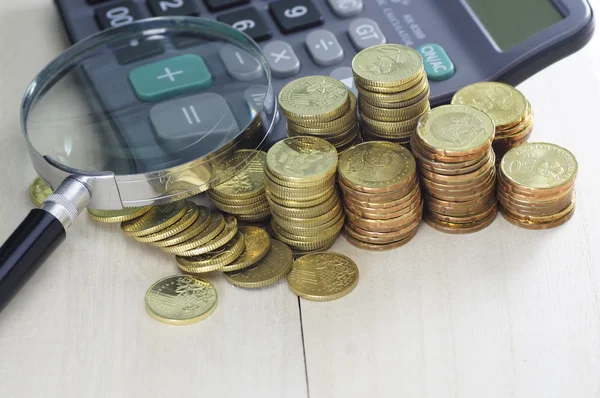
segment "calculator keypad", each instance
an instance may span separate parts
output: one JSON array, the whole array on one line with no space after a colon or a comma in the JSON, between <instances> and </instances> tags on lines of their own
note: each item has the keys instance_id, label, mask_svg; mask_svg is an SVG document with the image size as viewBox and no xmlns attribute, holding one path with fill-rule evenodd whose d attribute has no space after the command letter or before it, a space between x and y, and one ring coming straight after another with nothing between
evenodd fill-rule
<instances>
[{"instance_id":1,"label":"calculator keypad","mask_svg":"<svg viewBox=\"0 0 600 398\"><path fill-rule=\"evenodd\" d=\"M272 15L283 34L288 34L318 26L323 24L324 19L318 10L310 0L281 0L270 3L269 8Z\"/></svg>"},{"instance_id":2,"label":"calculator keypad","mask_svg":"<svg viewBox=\"0 0 600 398\"><path fill-rule=\"evenodd\" d=\"M251 81L261 79L263 76L263 71L262 66L255 57L242 50L237 47L230 45L225 45L219 52L220 57L223 64L232 78L241 81Z\"/></svg>"},{"instance_id":3,"label":"calculator keypad","mask_svg":"<svg viewBox=\"0 0 600 398\"><path fill-rule=\"evenodd\" d=\"M242 5L250 4L250 0L205 0L207 7L212 11L218 11Z\"/></svg>"},{"instance_id":4,"label":"calculator keypad","mask_svg":"<svg viewBox=\"0 0 600 398\"><path fill-rule=\"evenodd\" d=\"M200 16L200 9L197 0L147 0L150 9L155 17L169 16Z\"/></svg>"},{"instance_id":5,"label":"calculator keypad","mask_svg":"<svg viewBox=\"0 0 600 398\"><path fill-rule=\"evenodd\" d=\"M95 12L96 18L101 28L104 29L126 25L145 17L137 4L132 1L122 1L97 8Z\"/></svg>"},{"instance_id":6,"label":"calculator keypad","mask_svg":"<svg viewBox=\"0 0 600 398\"><path fill-rule=\"evenodd\" d=\"M228 24L240 31L244 32L256 41L262 41L271 38L271 33L268 26L265 22L262 16L255 7L249 7L222 15L217 18L218 21Z\"/></svg>"},{"instance_id":7,"label":"calculator keypad","mask_svg":"<svg viewBox=\"0 0 600 398\"><path fill-rule=\"evenodd\" d=\"M329 5L333 11L338 17L343 18L350 18L354 17L358 15L363 11L364 5L362 0L328 0Z\"/></svg>"},{"instance_id":8,"label":"calculator keypad","mask_svg":"<svg viewBox=\"0 0 600 398\"><path fill-rule=\"evenodd\" d=\"M344 51L334 34L327 30L323 29L318 29L310 32L306 38L306 45L315 63L321 66L329 66L336 65L343 61L344 57Z\"/></svg>"},{"instance_id":9,"label":"calculator keypad","mask_svg":"<svg viewBox=\"0 0 600 398\"><path fill-rule=\"evenodd\" d=\"M358 51L362 50L375 45L385 44L387 40L384 34L377 23L371 19L365 18L360 18L355 20L350 24L349 33L351 40Z\"/></svg>"},{"instance_id":10,"label":"calculator keypad","mask_svg":"<svg viewBox=\"0 0 600 398\"><path fill-rule=\"evenodd\" d=\"M150 58L162 54L164 51L164 47L162 42L157 40L148 40L141 42L134 42L129 46L117 49L115 52L119 64L123 65Z\"/></svg>"},{"instance_id":11,"label":"calculator keypad","mask_svg":"<svg viewBox=\"0 0 600 398\"><path fill-rule=\"evenodd\" d=\"M265 55L273 76L280 78L286 78L291 77L299 73L301 66L300 60L298 58L291 45L283 41L272 41L266 45L263 49Z\"/></svg>"}]
</instances>

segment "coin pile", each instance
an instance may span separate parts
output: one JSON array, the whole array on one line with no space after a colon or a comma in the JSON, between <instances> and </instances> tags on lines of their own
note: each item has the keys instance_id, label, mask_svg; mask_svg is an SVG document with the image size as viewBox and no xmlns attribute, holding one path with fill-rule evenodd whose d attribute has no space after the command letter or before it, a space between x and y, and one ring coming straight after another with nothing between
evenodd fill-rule
<instances>
[{"instance_id":1,"label":"coin pile","mask_svg":"<svg viewBox=\"0 0 600 398\"><path fill-rule=\"evenodd\" d=\"M224 212L235 216L239 221L252 223L265 221L271 215L266 196L264 181L264 168L266 157L266 153L262 151L244 150L237 150L229 159L218 166L227 170L237 170L231 179L213 187L208 191L208 195L215 207Z\"/></svg>"},{"instance_id":2,"label":"coin pile","mask_svg":"<svg viewBox=\"0 0 600 398\"><path fill-rule=\"evenodd\" d=\"M341 82L333 78L325 76L309 76L292 81L283 88L279 95L279 104L283 113L287 118L287 129L289 137L306 136L312 136L321 138L329 142L340 152L346 150L360 139L359 126L357 119L357 100L354 94Z\"/></svg>"},{"instance_id":3,"label":"coin pile","mask_svg":"<svg viewBox=\"0 0 600 398\"><path fill-rule=\"evenodd\" d=\"M458 91L452 99L452 104L472 106L488 114L494 122L496 127L493 146L496 154L497 163L511 149L527 142L532 134L534 123L534 116L531 105L524 95L517 89L509 85L496 82L481 82L466 87Z\"/></svg>"},{"instance_id":4,"label":"coin pile","mask_svg":"<svg viewBox=\"0 0 600 398\"><path fill-rule=\"evenodd\" d=\"M435 108L426 114L419 123L416 133L411 142L411 148L418 162L425 196L426 213L425 218L427 223L438 230L449 233L469 233L478 231L490 225L497 215L495 154L491 146L493 141L495 128L493 121L488 115L470 106L458 105L448 105Z\"/></svg>"},{"instance_id":5,"label":"coin pile","mask_svg":"<svg viewBox=\"0 0 600 398\"><path fill-rule=\"evenodd\" d=\"M520 227L537 230L558 227L571 219L575 211L576 198L575 189L575 182L578 170L577 160L572 153L557 145L546 143L528 143L511 150L505 155L500 164L498 182L498 195L501 211L506 220Z\"/></svg>"},{"instance_id":6,"label":"coin pile","mask_svg":"<svg viewBox=\"0 0 600 398\"><path fill-rule=\"evenodd\" d=\"M423 211L423 202L418 182L415 158L408 149L394 143L378 141L373 141L358 145L350 149L340 157L338 172L338 181L343 193L346 221L345 230L347 239L351 244L364 249L377 251L393 249L404 245L416 235Z\"/></svg>"},{"instance_id":7,"label":"coin pile","mask_svg":"<svg viewBox=\"0 0 600 398\"><path fill-rule=\"evenodd\" d=\"M304 136L285 139L277 143L268 151L265 170L265 184L269 203L272 211L271 232L275 238L290 246L296 256L327 249L332 246L343 227L344 215L341 202L336 188L335 179L339 155L333 145L320 138Z\"/></svg>"},{"instance_id":8,"label":"coin pile","mask_svg":"<svg viewBox=\"0 0 600 398\"><path fill-rule=\"evenodd\" d=\"M354 59L352 65L355 83L359 93L359 107L363 131L363 137L366 141L375 140L396 142L405 145L409 143L411 135L415 131L419 118L430 109L429 99L430 89L422 58L416 50L406 46L395 44L386 44L371 47L361 51Z\"/></svg>"},{"instance_id":9,"label":"coin pile","mask_svg":"<svg viewBox=\"0 0 600 398\"><path fill-rule=\"evenodd\" d=\"M30 185L29 190L30 198L33 204L37 207L41 207L43 203L46 199L49 196L53 193L52 188L42 179L39 176L34 179Z\"/></svg>"}]
</instances>

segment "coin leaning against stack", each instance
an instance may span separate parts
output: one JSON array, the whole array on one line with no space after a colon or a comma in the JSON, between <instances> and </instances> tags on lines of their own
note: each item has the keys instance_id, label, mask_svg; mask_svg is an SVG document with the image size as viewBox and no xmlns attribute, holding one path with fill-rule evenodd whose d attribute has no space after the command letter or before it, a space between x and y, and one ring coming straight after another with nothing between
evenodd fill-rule
<instances>
[{"instance_id":1,"label":"coin leaning against stack","mask_svg":"<svg viewBox=\"0 0 600 398\"><path fill-rule=\"evenodd\" d=\"M266 157L266 152L255 150L238 150L225 162L217 167L222 167L226 170L238 170L231 179L213 187L208 191L208 196L217 209L235 216L239 221L252 223L266 221L271 215L266 196L264 181L264 168Z\"/></svg>"},{"instance_id":2,"label":"coin leaning against stack","mask_svg":"<svg viewBox=\"0 0 600 398\"><path fill-rule=\"evenodd\" d=\"M469 233L478 231L490 225L497 215L495 154L492 148L495 126L491 118L486 114L472 107L463 105L448 105L435 108L426 114L419 123L416 133L411 142L411 148L418 162L425 199L426 212L425 219L428 224L438 230L449 233Z\"/></svg>"},{"instance_id":3,"label":"coin leaning against stack","mask_svg":"<svg viewBox=\"0 0 600 398\"><path fill-rule=\"evenodd\" d=\"M511 149L527 142L532 134L534 123L534 115L531 105L524 95L517 89L507 84L495 82L480 82L466 87L458 91L452 99L452 104L461 105L469 105L486 113L492 118L496 127L493 146L496 154L497 163L501 161L502 157Z\"/></svg>"},{"instance_id":4,"label":"coin leaning against stack","mask_svg":"<svg viewBox=\"0 0 600 398\"><path fill-rule=\"evenodd\" d=\"M287 128L289 137L306 136L312 136L324 139L330 143L341 153L360 140L359 127L357 116L357 100L354 94L341 82L333 78L325 76L308 76L289 82L279 93L279 104L282 112L287 118Z\"/></svg>"},{"instance_id":5,"label":"coin leaning against stack","mask_svg":"<svg viewBox=\"0 0 600 398\"><path fill-rule=\"evenodd\" d=\"M364 141L376 140L396 142L405 145L409 143L411 135L415 131L419 118L430 109L429 99L430 89L422 58L417 51L407 46L392 44L384 44L365 49L356 55L353 61L352 66L355 83L359 93L358 98L360 114L362 123Z\"/></svg>"},{"instance_id":6,"label":"coin leaning against stack","mask_svg":"<svg viewBox=\"0 0 600 398\"><path fill-rule=\"evenodd\" d=\"M335 180L338 161L338 154L333 145L320 138L304 136L285 139L277 143L268 151L265 172L265 185L272 214L271 231L275 238L290 246L296 256L327 249L332 246L343 227L344 215Z\"/></svg>"},{"instance_id":7,"label":"coin leaning against stack","mask_svg":"<svg viewBox=\"0 0 600 398\"><path fill-rule=\"evenodd\" d=\"M575 185L578 169L577 160L572 153L557 145L546 143L528 143L511 150L504 156L499 167L498 188L498 195L501 212L506 220L518 226L535 230L552 228L562 225L571 219L575 211L576 198Z\"/></svg>"},{"instance_id":8,"label":"coin leaning against stack","mask_svg":"<svg viewBox=\"0 0 600 398\"><path fill-rule=\"evenodd\" d=\"M423 211L423 202L418 182L415 158L407 149L396 143L373 141L358 145L350 149L339 158L338 178L343 194L346 217L345 233L349 242L355 246L369 250L378 251L394 249L407 243L416 235Z\"/></svg>"}]
</instances>

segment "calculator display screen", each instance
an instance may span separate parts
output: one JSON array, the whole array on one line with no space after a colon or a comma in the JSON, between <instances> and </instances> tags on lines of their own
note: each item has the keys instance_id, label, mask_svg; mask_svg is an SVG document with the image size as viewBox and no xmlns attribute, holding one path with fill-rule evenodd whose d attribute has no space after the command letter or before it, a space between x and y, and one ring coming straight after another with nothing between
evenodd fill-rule
<instances>
[{"instance_id":1,"label":"calculator display screen","mask_svg":"<svg viewBox=\"0 0 600 398\"><path fill-rule=\"evenodd\" d=\"M551 0L465 0L468 4L501 50L506 51L525 41L537 33L563 20L563 16Z\"/></svg>"}]
</instances>

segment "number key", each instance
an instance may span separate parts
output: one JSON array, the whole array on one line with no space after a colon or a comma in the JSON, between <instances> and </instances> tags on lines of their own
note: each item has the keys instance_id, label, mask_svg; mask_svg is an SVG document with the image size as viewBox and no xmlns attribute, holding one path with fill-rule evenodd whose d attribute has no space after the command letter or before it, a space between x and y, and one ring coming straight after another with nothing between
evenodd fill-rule
<instances>
[{"instance_id":1,"label":"number key","mask_svg":"<svg viewBox=\"0 0 600 398\"><path fill-rule=\"evenodd\" d=\"M102 29L106 29L126 25L143 18L144 16L136 4L131 1L122 1L98 8L95 12L97 21Z\"/></svg>"},{"instance_id":2,"label":"number key","mask_svg":"<svg viewBox=\"0 0 600 398\"><path fill-rule=\"evenodd\" d=\"M261 41L269 39L271 37L271 33L264 20L258 10L252 7L251 7L219 16L217 20L232 26L236 29L247 34L256 41Z\"/></svg>"},{"instance_id":3,"label":"number key","mask_svg":"<svg viewBox=\"0 0 600 398\"><path fill-rule=\"evenodd\" d=\"M154 16L160 17L161 16L199 16L199 6L195 0L148 0L149 6Z\"/></svg>"},{"instance_id":4,"label":"number key","mask_svg":"<svg viewBox=\"0 0 600 398\"><path fill-rule=\"evenodd\" d=\"M250 3L250 0L205 0L207 7L212 11L218 11L238 6L243 5Z\"/></svg>"},{"instance_id":5,"label":"number key","mask_svg":"<svg viewBox=\"0 0 600 398\"><path fill-rule=\"evenodd\" d=\"M291 33L321 25L323 24L324 20L322 16L314 5L311 0L281 0L269 4L270 12L283 33Z\"/></svg>"}]
</instances>

